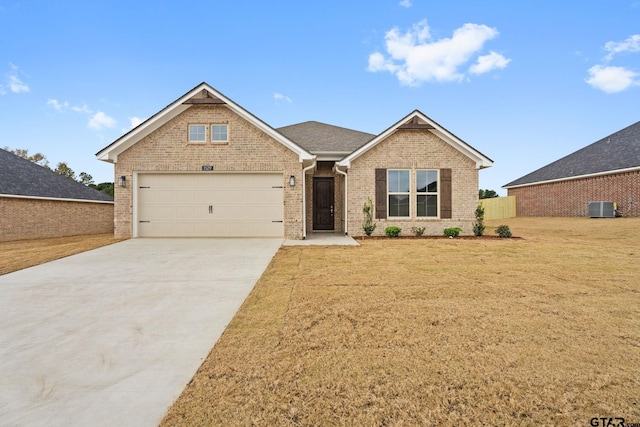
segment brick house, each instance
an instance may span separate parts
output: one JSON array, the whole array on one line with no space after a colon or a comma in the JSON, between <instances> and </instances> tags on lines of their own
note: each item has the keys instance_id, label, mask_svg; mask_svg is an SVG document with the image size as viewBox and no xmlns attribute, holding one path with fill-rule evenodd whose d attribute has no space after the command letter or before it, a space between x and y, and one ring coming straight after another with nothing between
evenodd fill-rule
<instances>
[{"instance_id":1,"label":"brick house","mask_svg":"<svg viewBox=\"0 0 640 427\"><path fill-rule=\"evenodd\" d=\"M396 225L404 228L407 235L412 226L426 227L426 234L441 235L445 227L461 226L464 234L471 234L475 208L478 201L478 170L493 165L491 160L417 110L404 117L379 135L375 135L316 122L307 122L275 129L270 126L207 84L202 83L96 154L98 159L113 163L117 185L115 191L115 237L282 237L292 239L305 239L310 233L327 232L362 235L363 205L370 196L376 206L377 234L384 234L385 226Z\"/></svg>"},{"instance_id":2,"label":"brick house","mask_svg":"<svg viewBox=\"0 0 640 427\"><path fill-rule=\"evenodd\" d=\"M114 203L112 197L67 178L32 162L0 149L0 241L10 241L51 237L107 233L114 232Z\"/></svg>"},{"instance_id":3,"label":"brick house","mask_svg":"<svg viewBox=\"0 0 640 427\"><path fill-rule=\"evenodd\" d=\"M516 210L518 216L588 216L589 202L607 201L616 203L618 213L624 216L640 217L640 210L637 205L640 200L640 121L619 131L505 185L509 196L516 196Z\"/></svg>"}]
</instances>

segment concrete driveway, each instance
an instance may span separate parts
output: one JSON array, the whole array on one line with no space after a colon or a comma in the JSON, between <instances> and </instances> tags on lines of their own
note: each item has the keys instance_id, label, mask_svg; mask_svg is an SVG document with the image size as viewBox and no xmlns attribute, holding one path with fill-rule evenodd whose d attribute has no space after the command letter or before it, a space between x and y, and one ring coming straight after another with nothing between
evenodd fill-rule
<instances>
[{"instance_id":1,"label":"concrete driveway","mask_svg":"<svg viewBox=\"0 0 640 427\"><path fill-rule=\"evenodd\" d=\"M6 275L0 277L0 425L36 426L157 426L167 409L183 390L237 311L282 243L276 239L133 239Z\"/></svg>"}]
</instances>

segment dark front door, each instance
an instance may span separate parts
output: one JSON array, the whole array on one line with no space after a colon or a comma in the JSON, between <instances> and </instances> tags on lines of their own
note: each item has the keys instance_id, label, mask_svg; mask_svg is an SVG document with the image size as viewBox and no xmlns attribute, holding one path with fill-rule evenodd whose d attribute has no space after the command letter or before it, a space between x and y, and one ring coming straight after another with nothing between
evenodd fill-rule
<instances>
[{"instance_id":1,"label":"dark front door","mask_svg":"<svg viewBox=\"0 0 640 427\"><path fill-rule=\"evenodd\" d=\"M328 177L324 178L313 178L313 230L334 230L334 177Z\"/></svg>"}]
</instances>

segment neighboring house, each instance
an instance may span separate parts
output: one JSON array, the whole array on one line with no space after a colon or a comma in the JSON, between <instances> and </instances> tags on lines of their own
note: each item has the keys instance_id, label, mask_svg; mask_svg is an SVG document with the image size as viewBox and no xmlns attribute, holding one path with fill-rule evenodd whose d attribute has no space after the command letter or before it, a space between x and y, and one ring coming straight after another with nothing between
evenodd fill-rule
<instances>
[{"instance_id":1,"label":"neighboring house","mask_svg":"<svg viewBox=\"0 0 640 427\"><path fill-rule=\"evenodd\" d=\"M112 197L93 189L20 157L0 149L0 241L4 241L105 233L113 232L114 208Z\"/></svg>"},{"instance_id":2,"label":"neighboring house","mask_svg":"<svg viewBox=\"0 0 640 427\"><path fill-rule=\"evenodd\" d=\"M274 129L207 84L202 83L96 154L98 159L114 163L116 179L122 184L115 187L115 237L193 236L230 237L282 237L301 240L313 232L336 232L362 236L363 206L369 197L375 204L377 228L375 234L384 234L385 227L395 225L404 228L403 234L411 234L411 226L426 227L426 234L441 235L445 227L460 226L465 234L472 234L472 224L478 199L478 170L493 165L491 160L417 110L412 112L379 135L374 135L311 121Z\"/></svg>"},{"instance_id":3,"label":"neighboring house","mask_svg":"<svg viewBox=\"0 0 640 427\"><path fill-rule=\"evenodd\" d=\"M589 202L609 201L617 203L617 211L625 216L640 216L638 205L640 201L640 122L638 122L503 186L508 190L508 196L516 196L516 210L518 216L588 216Z\"/></svg>"}]
</instances>

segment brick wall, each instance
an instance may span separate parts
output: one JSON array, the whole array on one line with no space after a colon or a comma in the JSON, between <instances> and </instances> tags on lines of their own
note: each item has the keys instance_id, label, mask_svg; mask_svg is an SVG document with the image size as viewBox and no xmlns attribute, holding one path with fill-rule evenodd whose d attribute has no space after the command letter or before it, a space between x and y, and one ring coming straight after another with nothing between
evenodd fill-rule
<instances>
[{"instance_id":1,"label":"brick wall","mask_svg":"<svg viewBox=\"0 0 640 427\"><path fill-rule=\"evenodd\" d=\"M296 154L223 105L197 105L188 109L119 155L115 168L115 177L126 176L129 183L133 181L133 172L200 172L203 165L213 165L215 173L230 171L283 172L285 224L284 229L286 238L298 239L302 238L302 166ZM133 203L133 186L129 184L124 188L115 186L115 236L119 238L132 237ZM229 144L197 143L188 143L188 124L204 124L208 126L213 123L228 123ZM288 183L290 175L295 176L297 184L291 188ZM207 141L211 139L207 129Z\"/></svg>"},{"instance_id":2,"label":"brick wall","mask_svg":"<svg viewBox=\"0 0 640 427\"><path fill-rule=\"evenodd\" d=\"M375 205L375 168L394 169L411 169L411 219L373 219L378 225L373 235L384 235L385 228L389 226L398 226L402 228L402 235L412 235L411 227L426 227L425 235L441 235L446 227L462 227L461 235L473 235L474 212L478 202L478 171L473 161L427 130L398 130L366 153L354 160L348 172L349 180L348 233L353 236L365 235L361 225L364 219L361 209L369 196ZM442 169L452 168L452 219L416 218L415 169Z\"/></svg>"},{"instance_id":3,"label":"brick wall","mask_svg":"<svg viewBox=\"0 0 640 427\"><path fill-rule=\"evenodd\" d=\"M33 199L0 197L0 241L8 241L90 234L112 233L114 229L114 205L110 203L99 203L64 201Z\"/></svg>"},{"instance_id":4,"label":"brick wall","mask_svg":"<svg viewBox=\"0 0 640 427\"><path fill-rule=\"evenodd\" d=\"M518 216L563 216L567 217L578 216L588 216L588 201L611 201L616 202L619 211L625 213L629 209L628 198L632 198L634 203L626 216L640 217L640 171L630 172L542 184L516 188L508 189L508 196L516 196L516 210Z\"/></svg>"}]
</instances>

